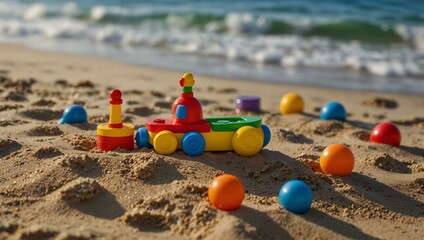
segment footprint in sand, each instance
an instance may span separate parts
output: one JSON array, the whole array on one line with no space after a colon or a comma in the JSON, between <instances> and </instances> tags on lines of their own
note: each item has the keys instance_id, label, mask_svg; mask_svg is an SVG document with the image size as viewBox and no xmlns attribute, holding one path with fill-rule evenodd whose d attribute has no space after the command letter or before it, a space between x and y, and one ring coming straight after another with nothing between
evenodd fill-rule
<instances>
[{"instance_id":1,"label":"footprint in sand","mask_svg":"<svg viewBox=\"0 0 424 240\"><path fill-rule=\"evenodd\" d=\"M63 155L63 153L55 147L50 146L48 147L41 147L35 150L32 154L33 156L38 158L39 159L52 158L58 156Z\"/></svg>"},{"instance_id":2,"label":"footprint in sand","mask_svg":"<svg viewBox=\"0 0 424 240\"><path fill-rule=\"evenodd\" d=\"M199 100L202 106L204 106L217 103L218 102L214 100L200 99Z\"/></svg>"},{"instance_id":3,"label":"footprint in sand","mask_svg":"<svg viewBox=\"0 0 424 240\"><path fill-rule=\"evenodd\" d=\"M122 93L124 96L133 95L138 95L138 96L143 94L143 91L139 90L138 90L132 89L134 90L126 90L122 91Z\"/></svg>"},{"instance_id":4,"label":"footprint in sand","mask_svg":"<svg viewBox=\"0 0 424 240\"><path fill-rule=\"evenodd\" d=\"M344 132L345 130L352 129L352 126L346 123L339 121L336 120L324 121L315 120L315 121L308 122L305 126L302 126L301 131L307 133L313 133L313 134L327 137L331 137L335 136L340 133Z\"/></svg>"},{"instance_id":5,"label":"footprint in sand","mask_svg":"<svg viewBox=\"0 0 424 240\"><path fill-rule=\"evenodd\" d=\"M173 102L169 101L159 101L155 102L154 106L157 107L164 109L171 109Z\"/></svg>"},{"instance_id":6,"label":"footprint in sand","mask_svg":"<svg viewBox=\"0 0 424 240\"><path fill-rule=\"evenodd\" d=\"M370 106L380 108L390 109L394 109L398 107L398 104L396 100L378 97L372 97L374 98L367 99L362 102L362 104L366 106Z\"/></svg>"},{"instance_id":7,"label":"footprint in sand","mask_svg":"<svg viewBox=\"0 0 424 240\"><path fill-rule=\"evenodd\" d=\"M5 127L10 126L21 125L29 123L29 121L22 120L18 119L0 119L0 127Z\"/></svg>"},{"instance_id":8,"label":"footprint in sand","mask_svg":"<svg viewBox=\"0 0 424 240\"><path fill-rule=\"evenodd\" d=\"M121 174L127 175L127 174L136 179L146 180L150 179L159 173L166 168L166 164L167 164L162 156L158 156L154 154L150 153L139 153L125 157L122 161L125 165L120 171Z\"/></svg>"},{"instance_id":9,"label":"footprint in sand","mask_svg":"<svg viewBox=\"0 0 424 240\"><path fill-rule=\"evenodd\" d=\"M19 143L13 140L9 139L0 139L0 158L2 158L8 155L13 152L17 151L17 150L21 149L22 145Z\"/></svg>"},{"instance_id":10,"label":"footprint in sand","mask_svg":"<svg viewBox=\"0 0 424 240\"><path fill-rule=\"evenodd\" d=\"M2 84L4 88L9 88L13 89L18 92L25 93L32 93L32 85L38 81L30 77L30 79L22 79L14 80L8 79L5 81L0 84Z\"/></svg>"},{"instance_id":11,"label":"footprint in sand","mask_svg":"<svg viewBox=\"0 0 424 240\"><path fill-rule=\"evenodd\" d=\"M54 85L59 86L65 88L63 87L67 87L71 86L67 80L63 79L59 79L55 81L54 84Z\"/></svg>"},{"instance_id":12,"label":"footprint in sand","mask_svg":"<svg viewBox=\"0 0 424 240\"><path fill-rule=\"evenodd\" d=\"M128 100L127 103L129 105L136 105L140 104L140 102L135 100Z\"/></svg>"},{"instance_id":13,"label":"footprint in sand","mask_svg":"<svg viewBox=\"0 0 424 240\"><path fill-rule=\"evenodd\" d=\"M5 102L6 101L23 102L28 100L26 96L23 94L18 92L12 91L8 91L3 94L2 93L1 100L2 98Z\"/></svg>"},{"instance_id":14,"label":"footprint in sand","mask_svg":"<svg viewBox=\"0 0 424 240\"><path fill-rule=\"evenodd\" d=\"M401 162L398 160L389 155L390 154L384 153L386 154L368 157L363 161L364 164L374 166L383 170L391 172L408 174L412 172L410 168L409 167L410 163Z\"/></svg>"},{"instance_id":15,"label":"footprint in sand","mask_svg":"<svg viewBox=\"0 0 424 240\"><path fill-rule=\"evenodd\" d=\"M307 137L302 134L298 133L296 133L287 129L273 129L273 134L271 135L275 136L275 138L281 142L288 142L302 144L312 144L314 141L311 139Z\"/></svg>"},{"instance_id":16,"label":"footprint in sand","mask_svg":"<svg viewBox=\"0 0 424 240\"><path fill-rule=\"evenodd\" d=\"M290 178L292 174L293 170L293 169L281 161L272 160L267 162L266 162L259 166L255 164L250 166L246 166L243 168L246 177L257 179L262 179L266 180L269 179L273 181L274 182L282 182Z\"/></svg>"},{"instance_id":17,"label":"footprint in sand","mask_svg":"<svg viewBox=\"0 0 424 240\"><path fill-rule=\"evenodd\" d=\"M88 177L93 178L102 176L102 168L98 161L98 159L89 155L85 153L81 153L83 154L72 154L64 156L60 161L59 164L64 167L68 168L79 175L80 176Z\"/></svg>"},{"instance_id":18,"label":"footprint in sand","mask_svg":"<svg viewBox=\"0 0 424 240\"><path fill-rule=\"evenodd\" d=\"M63 135L63 139L71 144L74 148L76 150L88 151L96 147L97 145L97 141L96 137L91 136L87 136L78 134L76 134L69 136L70 135L64 136Z\"/></svg>"},{"instance_id":19,"label":"footprint in sand","mask_svg":"<svg viewBox=\"0 0 424 240\"><path fill-rule=\"evenodd\" d=\"M166 95L161 92L152 90L150 91L147 92L147 93L152 96L159 98L164 98Z\"/></svg>"},{"instance_id":20,"label":"footprint in sand","mask_svg":"<svg viewBox=\"0 0 424 240\"><path fill-rule=\"evenodd\" d=\"M95 123L98 124L103 123L107 123L109 120L109 115L107 114L97 114L95 115L91 115L89 116L89 120L87 120L91 123Z\"/></svg>"},{"instance_id":21,"label":"footprint in sand","mask_svg":"<svg viewBox=\"0 0 424 240\"><path fill-rule=\"evenodd\" d=\"M62 115L63 112L58 110L53 110L41 108L36 108L34 109L30 109L23 111L20 112L20 114L26 117L37 120L46 121L54 120L59 119Z\"/></svg>"},{"instance_id":22,"label":"footprint in sand","mask_svg":"<svg viewBox=\"0 0 424 240\"><path fill-rule=\"evenodd\" d=\"M46 107L51 107L55 105L57 103L54 101L50 100L42 98L42 99L36 101L30 104L33 106Z\"/></svg>"},{"instance_id":23,"label":"footprint in sand","mask_svg":"<svg viewBox=\"0 0 424 240\"><path fill-rule=\"evenodd\" d=\"M103 188L101 186L96 180L87 178L79 178L75 180L62 187L60 191L60 195L62 200L72 202L79 202L86 201L90 200L94 198L101 192Z\"/></svg>"},{"instance_id":24,"label":"footprint in sand","mask_svg":"<svg viewBox=\"0 0 424 240\"><path fill-rule=\"evenodd\" d=\"M81 80L72 85L73 87L78 88L93 88L95 87L94 83L93 83L89 80Z\"/></svg>"},{"instance_id":25,"label":"footprint in sand","mask_svg":"<svg viewBox=\"0 0 424 240\"><path fill-rule=\"evenodd\" d=\"M129 225L141 229L168 229L181 235L188 237L205 238L208 234L207 229L211 229L217 224L219 215L217 210L210 205L204 198L207 192L207 186L194 183L180 182L173 182L172 191L164 190L151 197L145 199L141 199L138 204L123 215L120 220ZM188 225L178 224L180 222L188 222Z\"/></svg>"},{"instance_id":26,"label":"footprint in sand","mask_svg":"<svg viewBox=\"0 0 424 240\"><path fill-rule=\"evenodd\" d=\"M128 113L143 117L153 115L151 114L155 113L155 109L148 107L145 106L143 107L129 108L124 112Z\"/></svg>"},{"instance_id":27,"label":"footprint in sand","mask_svg":"<svg viewBox=\"0 0 424 240\"><path fill-rule=\"evenodd\" d=\"M208 87L207 90L210 91L214 91L218 93L227 93L225 94L232 93L236 93L239 91L235 88L228 88L216 89L212 87Z\"/></svg>"},{"instance_id":28,"label":"footprint in sand","mask_svg":"<svg viewBox=\"0 0 424 240\"><path fill-rule=\"evenodd\" d=\"M410 126L415 127L420 129L424 129L424 118L418 117L414 117L416 118L408 119L399 120L391 121L391 122L398 125Z\"/></svg>"},{"instance_id":29,"label":"footprint in sand","mask_svg":"<svg viewBox=\"0 0 424 240\"><path fill-rule=\"evenodd\" d=\"M33 128L28 131L27 134L30 136L57 136L63 134L63 132L57 126L53 125L42 125Z\"/></svg>"},{"instance_id":30,"label":"footprint in sand","mask_svg":"<svg viewBox=\"0 0 424 240\"><path fill-rule=\"evenodd\" d=\"M23 106L18 104L10 105L11 104L6 104L4 105L0 105L0 112L12 110L14 110L18 109L23 108Z\"/></svg>"},{"instance_id":31,"label":"footprint in sand","mask_svg":"<svg viewBox=\"0 0 424 240\"><path fill-rule=\"evenodd\" d=\"M370 136L370 132L365 130L357 130L359 131L355 131L351 133L350 132L350 136L354 138L359 139L359 140L369 142Z\"/></svg>"}]
</instances>

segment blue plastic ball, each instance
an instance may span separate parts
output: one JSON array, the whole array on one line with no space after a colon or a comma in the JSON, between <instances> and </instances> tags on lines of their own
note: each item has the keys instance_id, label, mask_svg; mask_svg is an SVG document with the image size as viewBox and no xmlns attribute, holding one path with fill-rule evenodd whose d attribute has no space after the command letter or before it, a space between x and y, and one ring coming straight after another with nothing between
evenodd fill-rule
<instances>
[{"instance_id":1,"label":"blue plastic ball","mask_svg":"<svg viewBox=\"0 0 424 240\"><path fill-rule=\"evenodd\" d=\"M303 214L309 210L311 206L313 197L312 192L308 185L302 181L298 180L292 180L285 183L281 188L278 196L280 205L284 208L291 212L299 214Z\"/></svg>"},{"instance_id":2,"label":"blue plastic ball","mask_svg":"<svg viewBox=\"0 0 424 240\"><path fill-rule=\"evenodd\" d=\"M61 119L59 120L58 121L59 124L66 124L83 123L87 123L87 114L83 106L77 105L71 105L65 110Z\"/></svg>"},{"instance_id":3,"label":"blue plastic ball","mask_svg":"<svg viewBox=\"0 0 424 240\"><path fill-rule=\"evenodd\" d=\"M346 113L345 109L342 104L341 104L338 102L328 102L328 103L324 105L325 106L321 108L320 115L320 119L323 120L336 120L345 121L346 119Z\"/></svg>"}]
</instances>

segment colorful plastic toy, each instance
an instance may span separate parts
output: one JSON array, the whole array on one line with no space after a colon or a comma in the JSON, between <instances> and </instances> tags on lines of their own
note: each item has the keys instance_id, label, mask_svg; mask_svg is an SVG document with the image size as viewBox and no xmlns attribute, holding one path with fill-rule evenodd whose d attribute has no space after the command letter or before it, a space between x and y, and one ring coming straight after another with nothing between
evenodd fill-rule
<instances>
[{"instance_id":1,"label":"colorful plastic toy","mask_svg":"<svg viewBox=\"0 0 424 240\"><path fill-rule=\"evenodd\" d=\"M401 135L400 131L397 127L397 126L391 123L387 122L388 123L383 123L379 124L373 128L373 129L370 136L370 142L384 144L386 144L394 146L400 146L401 140Z\"/></svg>"},{"instance_id":2,"label":"colorful plastic toy","mask_svg":"<svg viewBox=\"0 0 424 240\"><path fill-rule=\"evenodd\" d=\"M146 120L145 128L138 129L135 139L139 148L153 146L156 152L164 155L173 153L177 149L182 149L185 154L192 156L198 156L204 151L234 151L242 156L252 156L256 154L265 146L269 143L271 136L269 128L263 124L261 118L254 116L240 116L216 118L203 118L201 103L193 96L192 88L195 82L191 73L185 73L179 82L183 89L180 97L175 100L172 106L172 114L169 119L157 118L150 118Z\"/></svg>"},{"instance_id":3,"label":"colorful plastic toy","mask_svg":"<svg viewBox=\"0 0 424 240\"><path fill-rule=\"evenodd\" d=\"M288 114L299 113L303 112L304 108L304 102L303 98L299 95L295 93L288 93L282 97L280 104L280 110L282 114Z\"/></svg>"},{"instance_id":4,"label":"colorful plastic toy","mask_svg":"<svg viewBox=\"0 0 424 240\"><path fill-rule=\"evenodd\" d=\"M349 175L352 171L354 167L354 156L350 149L346 146L342 144L332 144L324 149L320 157L320 164L322 171L326 174L330 174L336 176L345 176Z\"/></svg>"},{"instance_id":5,"label":"colorful plastic toy","mask_svg":"<svg viewBox=\"0 0 424 240\"><path fill-rule=\"evenodd\" d=\"M114 149L120 148L128 150L134 150L134 126L130 124L126 124L122 123L121 112L122 97L122 93L117 89L115 89L110 92L110 112L109 123L101 124L97 125L97 148L107 151L116 150Z\"/></svg>"},{"instance_id":6,"label":"colorful plastic toy","mask_svg":"<svg viewBox=\"0 0 424 240\"><path fill-rule=\"evenodd\" d=\"M83 123L87 123L87 114L83 106L77 105L71 105L65 110L61 119L56 122L59 124L68 124Z\"/></svg>"},{"instance_id":7,"label":"colorful plastic toy","mask_svg":"<svg viewBox=\"0 0 424 240\"><path fill-rule=\"evenodd\" d=\"M260 98L256 96L238 96L236 99L236 112L244 111L259 112L260 110Z\"/></svg>"},{"instance_id":8,"label":"colorful plastic toy","mask_svg":"<svg viewBox=\"0 0 424 240\"><path fill-rule=\"evenodd\" d=\"M280 205L284 208L291 212L298 214L302 214L307 212L310 208L312 203L313 197L312 191L308 185L302 181L298 180L290 180L283 185L280 190L278 196Z\"/></svg>"},{"instance_id":9,"label":"colorful plastic toy","mask_svg":"<svg viewBox=\"0 0 424 240\"><path fill-rule=\"evenodd\" d=\"M241 181L235 176L227 174L224 174L217 177L213 180L209 186L208 193L209 202L214 206L219 209L227 211L231 211L239 208L244 200L245 194L245 190Z\"/></svg>"},{"instance_id":10,"label":"colorful plastic toy","mask_svg":"<svg viewBox=\"0 0 424 240\"><path fill-rule=\"evenodd\" d=\"M330 102L326 104L325 104L323 108L321 109L320 114L320 119L323 120L336 120L345 121L346 119L346 113L345 109L342 104L341 104L337 102Z\"/></svg>"}]
</instances>

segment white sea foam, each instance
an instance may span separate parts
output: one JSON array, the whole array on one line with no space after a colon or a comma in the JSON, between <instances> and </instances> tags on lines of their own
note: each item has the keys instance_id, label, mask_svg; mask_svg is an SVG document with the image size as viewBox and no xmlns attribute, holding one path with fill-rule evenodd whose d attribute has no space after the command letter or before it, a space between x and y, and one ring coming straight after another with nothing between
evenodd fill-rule
<instances>
[{"instance_id":1,"label":"white sea foam","mask_svg":"<svg viewBox=\"0 0 424 240\"><path fill-rule=\"evenodd\" d=\"M27 9L24 12L22 16L24 20L32 20L39 19L45 16L47 12L46 6L43 4L37 4L39 3L32 5Z\"/></svg>"},{"instance_id":2,"label":"white sea foam","mask_svg":"<svg viewBox=\"0 0 424 240\"><path fill-rule=\"evenodd\" d=\"M101 19L107 14L107 10L106 7L102 6L95 6L91 9L90 14L91 19L95 20L97 21Z\"/></svg>"},{"instance_id":3,"label":"white sea foam","mask_svg":"<svg viewBox=\"0 0 424 240\"><path fill-rule=\"evenodd\" d=\"M230 30L231 31L235 33L261 33L266 32L269 28L269 24L265 18L261 17L255 17L251 14L246 13L244 14L235 13L231 13L226 15L225 22L227 26Z\"/></svg>"}]
</instances>

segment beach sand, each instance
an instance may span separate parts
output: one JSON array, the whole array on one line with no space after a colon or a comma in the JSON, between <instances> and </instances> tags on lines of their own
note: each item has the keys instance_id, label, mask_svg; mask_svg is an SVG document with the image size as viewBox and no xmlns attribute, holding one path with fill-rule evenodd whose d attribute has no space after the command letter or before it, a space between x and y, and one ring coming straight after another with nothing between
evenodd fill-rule
<instances>
[{"instance_id":1,"label":"beach sand","mask_svg":"<svg viewBox=\"0 0 424 240\"><path fill-rule=\"evenodd\" d=\"M119 88L123 93L123 121L139 127L144 126L145 118L155 116L169 117L171 104L180 93L179 80L183 73L174 71L129 65L108 60L36 51L14 45L0 45L0 238L37 239L194 239L340 239L344 238L367 239L418 239L424 236L424 102L423 96L340 90L220 79L197 75L195 69L186 68L196 76L195 95L202 103L205 117L234 115L235 97L239 95L256 95L261 97L261 116L272 132L272 139L269 145L254 157L244 158L232 152L207 152L198 157L190 157L178 151L168 156L157 155L154 151L146 149L127 151L102 152L96 148L96 125L108 122L110 89ZM233 174L240 178L246 188L246 197L241 208L231 212L218 211L207 202L207 187L214 177L223 173ZM297 215L282 209L278 203L277 193L282 184L291 179L302 179L312 188L314 199L311 209L306 214ZM334 177L320 172L319 159L322 149L333 143L347 144L355 155L354 173L346 177ZM368 143L370 130L379 122L390 121L398 125L402 133L402 143L400 148ZM298 92L306 101L305 113L282 116L279 112L279 103L282 96L289 92ZM325 102L334 100L343 103L349 113L347 122L319 120L319 109ZM89 124L57 125L57 121L66 107L72 104L82 104L88 112Z\"/></svg>"}]
</instances>

